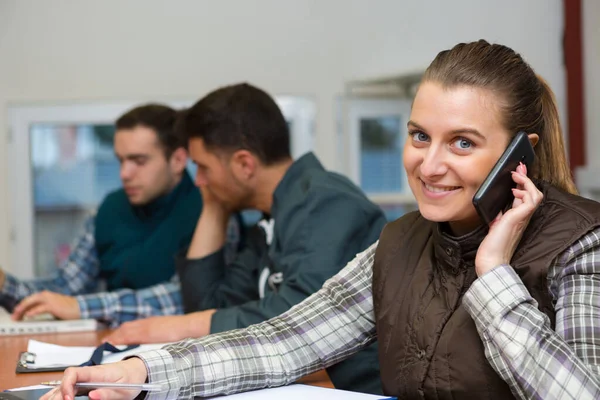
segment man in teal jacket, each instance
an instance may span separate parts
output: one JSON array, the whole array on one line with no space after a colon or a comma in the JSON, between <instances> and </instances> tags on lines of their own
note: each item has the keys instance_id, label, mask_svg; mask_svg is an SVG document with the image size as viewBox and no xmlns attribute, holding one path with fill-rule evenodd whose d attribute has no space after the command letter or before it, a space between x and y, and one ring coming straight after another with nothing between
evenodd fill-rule
<instances>
[{"instance_id":1,"label":"man in teal jacket","mask_svg":"<svg viewBox=\"0 0 600 400\"><path fill-rule=\"evenodd\" d=\"M188 247L202 208L201 195L187 172L187 141L174 134L174 126L178 113L170 107L157 104L146 104L128 111L117 119L114 143L114 150L120 164L120 176L123 187L109 194L102 202L97 213L86 221L84 232L76 241L68 260L58 266L56 274L52 277L26 281L21 280L0 270L0 305L14 312L15 319L47 312L63 319L83 318L97 318L112 323L115 319L128 320L147 315L172 314L182 309L178 282L170 282L175 273L175 256L180 250ZM97 293L100 281L104 281L109 293Z\"/></svg>"},{"instance_id":2,"label":"man in teal jacket","mask_svg":"<svg viewBox=\"0 0 600 400\"><path fill-rule=\"evenodd\" d=\"M290 156L288 126L276 103L263 91L244 83L216 90L199 101L181 119L180 130L189 140L190 157L198 166L196 183L202 190L204 207L186 257L178 263L185 310L191 314L180 317L159 317L125 324L107 340L117 343L164 342L245 327L279 315L315 292L361 251L377 240L386 221L380 209L368 200L361 190L343 176L325 170L312 152L294 162ZM328 369L331 380L337 388L381 394L376 346L371 346L348 360ZM225 229L230 213L245 209L258 209L265 217L259 224L263 231L249 235L244 246L233 262L227 263L224 256ZM344 299L340 299L340 307L344 307Z\"/></svg>"}]
</instances>

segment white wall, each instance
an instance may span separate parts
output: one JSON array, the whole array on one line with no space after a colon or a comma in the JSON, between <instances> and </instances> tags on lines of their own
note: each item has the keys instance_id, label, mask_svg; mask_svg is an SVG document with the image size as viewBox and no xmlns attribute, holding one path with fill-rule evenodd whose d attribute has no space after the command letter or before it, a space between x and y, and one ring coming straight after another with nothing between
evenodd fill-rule
<instances>
[{"instance_id":1,"label":"white wall","mask_svg":"<svg viewBox=\"0 0 600 400\"><path fill-rule=\"evenodd\" d=\"M335 96L342 94L344 81L393 74L426 66L437 52L458 42L483 38L508 45L521 52L550 83L563 106L565 97L562 51L562 0L508 0L500 1L460 0L449 1L347 0L263 0L247 1L225 0L184 0L170 1L148 0L70 0L37 1L29 0L0 0L0 127L6 126L6 105L10 103L110 99L143 99L199 97L217 86L243 80L259 85L272 93L310 95L315 99L318 109L316 151L328 167L336 167ZM0 265L19 266L9 253L9 246L7 165L0 165ZM6 140L0 140L0 156L7 154Z\"/></svg>"},{"instance_id":2,"label":"white wall","mask_svg":"<svg viewBox=\"0 0 600 400\"><path fill-rule=\"evenodd\" d=\"M585 131L587 136L586 151L586 163L593 166L600 167L600 159L599 155L600 145L600 34L600 2L597 0L583 0L582 4L583 12L583 47L584 61L583 59L584 77L585 115Z\"/></svg>"}]
</instances>

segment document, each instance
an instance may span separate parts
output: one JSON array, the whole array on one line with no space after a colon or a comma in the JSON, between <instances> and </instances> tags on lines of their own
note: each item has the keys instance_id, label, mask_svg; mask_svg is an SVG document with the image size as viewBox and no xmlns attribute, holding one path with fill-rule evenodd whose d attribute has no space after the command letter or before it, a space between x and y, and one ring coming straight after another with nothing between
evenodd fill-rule
<instances>
[{"instance_id":1,"label":"document","mask_svg":"<svg viewBox=\"0 0 600 400\"><path fill-rule=\"evenodd\" d=\"M74 366L87 362L91 357L96 347L80 346L63 346L30 339L28 343L27 352L33 355L34 362L28 364L28 369L35 369ZM157 349L167 345L166 344L156 344L142 345L134 349L128 351L117 353L104 352L102 360L102 364L113 363L121 360L125 357L137 354L143 351ZM121 349L127 346L116 346Z\"/></svg>"},{"instance_id":2,"label":"document","mask_svg":"<svg viewBox=\"0 0 600 400\"><path fill-rule=\"evenodd\" d=\"M252 400L304 400L309 399L322 400L381 400L384 396L378 395L373 395L347 391L319 387L300 384L292 384L292 385L275 388L265 389L225 396L215 397L211 399ZM12 392L36 389L47 389L50 387L38 385L20 388L15 388L8 391Z\"/></svg>"},{"instance_id":3,"label":"document","mask_svg":"<svg viewBox=\"0 0 600 400\"><path fill-rule=\"evenodd\" d=\"M294 385L259 390L231 395L218 398L224 398L234 400L279 400L283 399L288 400L325 399L323 400L379 400L386 396L378 395L374 395L313 386L302 384L292 384Z\"/></svg>"}]
</instances>

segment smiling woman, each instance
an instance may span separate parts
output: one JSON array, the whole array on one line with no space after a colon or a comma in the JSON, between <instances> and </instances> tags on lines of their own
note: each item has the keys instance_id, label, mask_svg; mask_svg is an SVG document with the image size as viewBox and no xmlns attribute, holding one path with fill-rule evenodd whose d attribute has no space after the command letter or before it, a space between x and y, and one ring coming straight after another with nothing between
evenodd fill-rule
<instances>
[{"instance_id":1,"label":"smiling woman","mask_svg":"<svg viewBox=\"0 0 600 400\"><path fill-rule=\"evenodd\" d=\"M508 130L501 124L496 110L490 110L489 105L497 102L492 91L464 86L447 90L438 82L424 82L419 89L414 101L410 120L408 124L409 135L404 150L404 166L407 172L409 184L418 202L420 213L428 220L438 222L450 222L453 231L460 235L468 232L481 223L472 205L473 196L506 147L510 137Z\"/></svg>"},{"instance_id":2,"label":"smiling woman","mask_svg":"<svg viewBox=\"0 0 600 400\"><path fill-rule=\"evenodd\" d=\"M190 398L194 396L211 396L292 383L303 375L337 363L378 339L381 377L385 394L404 399L441 398L459 399L600 398L600 314L600 204L576 195L566 161L555 103L551 91L519 54L508 47L483 41L463 43L438 54L426 72L413 104L403 162L420 210L387 224L378 242L360 254L318 292L284 314L248 328L183 341L160 350L138 355L145 362L134 364L130 361L106 368L67 370L60 393L72 399L74 382L92 380L162 383L168 388L151 398ZM516 187L511 207L488 226L480 220L470 200L514 135L524 130L535 149L536 161L528 171L522 164L511 174ZM116 398L117 392L97 391L89 395Z\"/></svg>"}]
</instances>

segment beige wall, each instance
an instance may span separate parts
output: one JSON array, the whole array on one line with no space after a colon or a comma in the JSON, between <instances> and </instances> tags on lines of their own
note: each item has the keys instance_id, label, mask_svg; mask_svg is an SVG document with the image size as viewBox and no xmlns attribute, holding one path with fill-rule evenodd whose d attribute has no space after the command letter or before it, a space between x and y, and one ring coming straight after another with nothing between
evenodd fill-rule
<instances>
[{"instance_id":1,"label":"beige wall","mask_svg":"<svg viewBox=\"0 0 600 400\"><path fill-rule=\"evenodd\" d=\"M481 38L504 43L520 51L552 85L562 106L565 98L562 58L562 0L510 0L498 1L462 0L447 1L349 0L262 0L248 1L226 0L128 0L54 0L50 1L0 0L0 127L6 126L6 105L12 103L115 99L195 98L220 85L245 80L261 86L272 93L308 95L314 98L318 106L316 151L328 167L336 167L335 97L342 93L346 80L390 75L426 66L437 52L458 42ZM0 163L0 265L18 267L18 260L11 260L8 221L10 190L6 184L10 166ZM0 157L8 151L4 130L0 128Z\"/></svg>"},{"instance_id":2,"label":"beige wall","mask_svg":"<svg viewBox=\"0 0 600 400\"><path fill-rule=\"evenodd\" d=\"M584 61L583 65L584 71L585 120L585 129L587 137L586 156L587 164L600 167L600 159L599 155L600 147L600 1L596 0L583 0L582 4L583 8L583 47ZM600 186L600 178L597 185Z\"/></svg>"}]
</instances>

